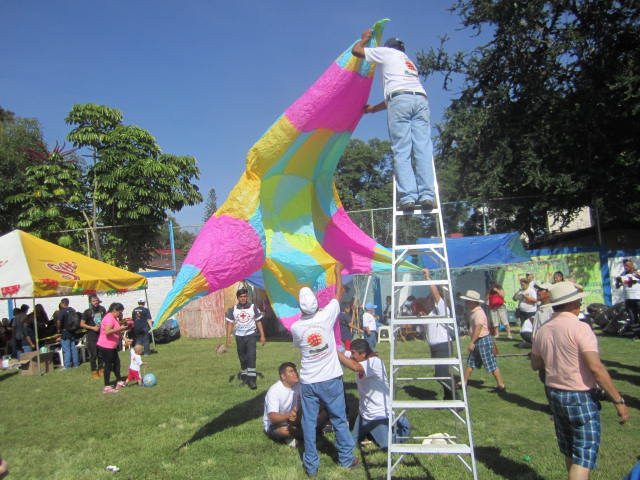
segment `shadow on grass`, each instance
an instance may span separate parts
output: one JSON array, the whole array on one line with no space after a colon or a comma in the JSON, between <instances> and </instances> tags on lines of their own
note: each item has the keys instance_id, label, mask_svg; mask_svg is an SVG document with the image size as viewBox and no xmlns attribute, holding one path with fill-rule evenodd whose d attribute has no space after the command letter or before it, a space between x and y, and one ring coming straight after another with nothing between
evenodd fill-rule
<instances>
[{"instance_id":1,"label":"shadow on grass","mask_svg":"<svg viewBox=\"0 0 640 480\"><path fill-rule=\"evenodd\" d=\"M505 392L499 392L498 396L502 399L521 407L530 409L534 411L539 411L550 415L551 411L548 405L536 402L528 398L518 394L507 391Z\"/></svg>"},{"instance_id":2,"label":"shadow on grass","mask_svg":"<svg viewBox=\"0 0 640 480\"><path fill-rule=\"evenodd\" d=\"M0 381L6 380L14 376L19 374L19 371L15 371L13 372L4 374L0 376Z\"/></svg>"},{"instance_id":3,"label":"shadow on grass","mask_svg":"<svg viewBox=\"0 0 640 480\"><path fill-rule=\"evenodd\" d=\"M616 380L625 381L630 383L636 385L640 383L640 375L633 375L621 373L614 369L608 369L609 373L612 379Z\"/></svg>"},{"instance_id":4,"label":"shadow on grass","mask_svg":"<svg viewBox=\"0 0 640 480\"><path fill-rule=\"evenodd\" d=\"M636 398L625 393L622 394L622 395L626 403L628 408L633 408L637 410L640 410L640 400Z\"/></svg>"},{"instance_id":5,"label":"shadow on grass","mask_svg":"<svg viewBox=\"0 0 640 480\"><path fill-rule=\"evenodd\" d=\"M484 384L484 380L477 380L469 379L467 383L467 387L473 387L479 389L483 389L492 388L494 387L486 386Z\"/></svg>"},{"instance_id":6,"label":"shadow on grass","mask_svg":"<svg viewBox=\"0 0 640 480\"><path fill-rule=\"evenodd\" d=\"M406 385L402 387L402 388L407 394L419 400L437 400L437 394L436 392L411 385Z\"/></svg>"},{"instance_id":7,"label":"shadow on grass","mask_svg":"<svg viewBox=\"0 0 640 480\"><path fill-rule=\"evenodd\" d=\"M484 464L487 468L506 479L510 479L543 480L545 479L526 463L518 462L501 455L501 448L492 447L475 447L475 453L476 459Z\"/></svg>"},{"instance_id":8,"label":"shadow on grass","mask_svg":"<svg viewBox=\"0 0 640 480\"><path fill-rule=\"evenodd\" d=\"M179 450L192 443L224 430L235 427L262 416L264 404L264 397L265 393L263 392L251 399L238 404L228 409L210 422L202 427L188 440L180 445L176 450Z\"/></svg>"},{"instance_id":9,"label":"shadow on grass","mask_svg":"<svg viewBox=\"0 0 640 480\"><path fill-rule=\"evenodd\" d=\"M630 370L637 372L640 372L640 366L637 366L625 364L615 361L602 359L602 362L605 366L610 367L615 367L622 368Z\"/></svg>"},{"instance_id":10,"label":"shadow on grass","mask_svg":"<svg viewBox=\"0 0 640 480\"><path fill-rule=\"evenodd\" d=\"M413 474L406 474L399 476L394 472L393 478L397 480L436 480L430 473L428 469L422 464L416 456L412 455L406 455L402 461L401 464L406 467L411 467L420 468L421 472ZM361 461L367 480L386 478L386 474L382 477L379 476L373 477L370 470L379 468L386 470L387 464L386 458L384 461L368 462L368 456L381 451L380 449L366 450L359 446L360 455Z\"/></svg>"}]
</instances>

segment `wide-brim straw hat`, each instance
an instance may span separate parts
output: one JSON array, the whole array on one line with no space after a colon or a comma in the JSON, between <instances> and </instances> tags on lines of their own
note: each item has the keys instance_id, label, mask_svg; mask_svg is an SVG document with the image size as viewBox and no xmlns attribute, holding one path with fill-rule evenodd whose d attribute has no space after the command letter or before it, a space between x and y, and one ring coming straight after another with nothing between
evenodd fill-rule
<instances>
[{"instance_id":1,"label":"wide-brim straw hat","mask_svg":"<svg viewBox=\"0 0 640 480\"><path fill-rule=\"evenodd\" d=\"M549 291L551 302L547 305L552 306L562 305L573 302L581 299L588 295L588 293L579 291L573 283L568 281L562 281L564 282L559 282L552 285Z\"/></svg>"},{"instance_id":2,"label":"wide-brim straw hat","mask_svg":"<svg viewBox=\"0 0 640 480\"><path fill-rule=\"evenodd\" d=\"M478 292L474 290L467 290L467 291L464 295L460 295L460 297L459 298L470 301L481 303L485 303Z\"/></svg>"}]
</instances>

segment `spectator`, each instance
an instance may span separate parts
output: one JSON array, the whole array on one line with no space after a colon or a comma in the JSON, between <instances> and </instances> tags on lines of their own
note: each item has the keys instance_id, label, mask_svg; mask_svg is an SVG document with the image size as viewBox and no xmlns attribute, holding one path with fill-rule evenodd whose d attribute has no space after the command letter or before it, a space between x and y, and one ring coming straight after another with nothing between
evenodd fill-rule
<instances>
[{"instance_id":1,"label":"spectator","mask_svg":"<svg viewBox=\"0 0 640 480\"><path fill-rule=\"evenodd\" d=\"M138 306L133 309L131 317L134 323L133 329L134 345L142 345L144 349L144 355L148 355L151 353L150 348L150 331L153 324L150 312L145 306L145 299L141 297L138 301Z\"/></svg>"},{"instance_id":2,"label":"spectator","mask_svg":"<svg viewBox=\"0 0 640 480\"><path fill-rule=\"evenodd\" d=\"M60 303L60 309L56 321L56 326L58 335L61 335L60 342L63 354L64 368L66 369L79 367L79 362L78 353L75 341L72 315L76 314L75 310L69 306L69 298L63 298Z\"/></svg>"},{"instance_id":3,"label":"spectator","mask_svg":"<svg viewBox=\"0 0 640 480\"><path fill-rule=\"evenodd\" d=\"M560 271L556 271L553 275L553 279L552 284L554 284L560 282L565 281L564 274ZM583 291L584 287L576 282L575 280L571 278L567 278L566 280L572 282L579 291Z\"/></svg>"},{"instance_id":4,"label":"spectator","mask_svg":"<svg viewBox=\"0 0 640 480\"><path fill-rule=\"evenodd\" d=\"M534 288L530 286L530 282L525 278L521 278L519 282L521 287L513 296L513 300L518 302L517 315L520 320L521 326L527 318L531 318L537 310L537 296Z\"/></svg>"},{"instance_id":5,"label":"spectator","mask_svg":"<svg viewBox=\"0 0 640 480\"><path fill-rule=\"evenodd\" d=\"M465 301L465 307L470 314L471 340L468 346L469 353L470 352L464 374L464 383L466 385L474 369L484 366L487 372L492 373L496 380L498 386L493 390L496 392L505 392L506 390L497 362L494 352L494 342L490 333L486 315L480 304L484 302L477 291L472 290L468 290L465 295L459 297Z\"/></svg>"},{"instance_id":6,"label":"spectator","mask_svg":"<svg viewBox=\"0 0 640 480\"><path fill-rule=\"evenodd\" d=\"M278 370L280 379L268 389L264 403L263 423L265 434L270 438L276 441L287 442L288 446L293 447L297 445L296 439L301 438L299 409L300 397L300 390L299 379L296 365L290 362L286 362L281 364Z\"/></svg>"},{"instance_id":7,"label":"spectator","mask_svg":"<svg viewBox=\"0 0 640 480\"><path fill-rule=\"evenodd\" d=\"M14 316L12 322L12 351L15 358L19 359L22 352L23 338L23 325L29 309L28 305L24 304L19 308L14 308L13 313Z\"/></svg>"},{"instance_id":8,"label":"spectator","mask_svg":"<svg viewBox=\"0 0 640 480\"><path fill-rule=\"evenodd\" d=\"M614 404L622 424L629 419L627 407L599 356L597 339L590 326L578 320L582 299L586 294L577 290L571 282L558 282L550 288L550 298L554 313L551 319L540 327L535 337L532 349L531 365L534 370L546 370L545 388L552 413L559 450L564 455L569 480L588 479L591 470L595 469L600 440L600 404L596 388L597 384L606 391Z\"/></svg>"},{"instance_id":9,"label":"spectator","mask_svg":"<svg viewBox=\"0 0 640 480\"><path fill-rule=\"evenodd\" d=\"M364 313L362 319L362 324L364 332L364 336L370 346L372 351L375 351L375 347L377 342L377 326L376 319L374 315L374 311L377 307L377 305L371 303L367 303L364 307Z\"/></svg>"},{"instance_id":10,"label":"spectator","mask_svg":"<svg viewBox=\"0 0 640 480\"><path fill-rule=\"evenodd\" d=\"M351 305L347 302L343 302L341 306L342 310L338 317L340 328L342 342L346 351L349 351L353 336L352 331L355 330L360 333L364 333L362 329L358 328L354 323L353 318L353 311Z\"/></svg>"},{"instance_id":11,"label":"spectator","mask_svg":"<svg viewBox=\"0 0 640 480\"><path fill-rule=\"evenodd\" d=\"M487 296L490 320L495 329L495 337L499 338L499 328L501 324L505 327L508 339L512 339L512 337L505 300L505 292L501 285L497 284L495 281L490 283L490 287Z\"/></svg>"},{"instance_id":12,"label":"spectator","mask_svg":"<svg viewBox=\"0 0 640 480\"><path fill-rule=\"evenodd\" d=\"M533 325L532 332L532 339L534 338L539 328L551 318L553 312L552 308L549 304L550 300L549 291L552 285L547 283L536 284L537 296L539 303L538 308L532 320Z\"/></svg>"},{"instance_id":13,"label":"spectator","mask_svg":"<svg viewBox=\"0 0 640 480\"><path fill-rule=\"evenodd\" d=\"M623 288L625 303L625 307L628 313L630 321L625 330L630 330L634 331L634 338L640 337L640 272L637 271L632 261L624 258L623 263L624 271L620 276L616 277L616 288Z\"/></svg>"},{"instance_id":14,"label":"spectator","mask_svg":"<svg viewBox=\"0 0 640 480\"><path fill-rule=\"evenodd\" d=\"M120 361L118 351L121 339L121 333L129 328L128 324L121 325L120 322L125 307L120 303L112 303L107 313L101 321L99 337L97 342L98 352L104 363L104 384L103 393L117 393L119 388L125 387L126 383L121 381L120 370ZM115 381L111 385L110 378L112 370L115 375Z\"/></svg>"},{"instance_id":15,"label":"spectator","mask_svg":"<svg viewBox=\"0 0 640 480\"><path fill-rule=\"evenodd\" d=\"M26 316L23 322L22 329L22 351L26 353L27 352L33 352L37 347L36 338L34 328L34 323L33 316Z\"/></svg>"},{"instance_id":16,"label":"spectator","mask_svg":"<svg viewBox=\"0 0 640 480\"><path fill-rule=\"evenodd\" d=\"M101 323L107 312L105 308L100 305L101 301L97 295L93 294L89 296L90 307L83 312L81 317L80 326L87 330L86 344L89 355L89 359L92 379L97 379L104 375L104 367L102 359L98 354L97 342L99 336Z\"/></svg>"}]
</instances>

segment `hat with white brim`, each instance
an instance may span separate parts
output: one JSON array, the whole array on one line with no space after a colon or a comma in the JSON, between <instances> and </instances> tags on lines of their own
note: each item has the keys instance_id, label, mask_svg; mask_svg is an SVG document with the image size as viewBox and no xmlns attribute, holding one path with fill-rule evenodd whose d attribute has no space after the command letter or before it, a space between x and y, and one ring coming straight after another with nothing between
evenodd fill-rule
<instances>
[{"instance_id":1,"label":"hat with white brim","mask_svg":"<svg viewBox=\"0 0 640 480\"><path fill-rule=\"evenodd\" d=\"M573 283L568 281L562 281L564 282L559 282L552 285L549 291L551 302L547 305L552 306L562 305L573 302L581 299L588 295L588 293L579 291Z\"/></svg>"},{"instance_id":2,"label":"hat with white brim","mask_svg":"<svg viewBox=\"0 0 640 480\"><path fill-rule=\"evenodd\" d=\"M460 297L459 298L470 301L475 302L482 303L486 303L481 299L480 295L477 291L473 290L467 290L467 291L464 295L460 295Z\"/></svg>"}]
</instances>

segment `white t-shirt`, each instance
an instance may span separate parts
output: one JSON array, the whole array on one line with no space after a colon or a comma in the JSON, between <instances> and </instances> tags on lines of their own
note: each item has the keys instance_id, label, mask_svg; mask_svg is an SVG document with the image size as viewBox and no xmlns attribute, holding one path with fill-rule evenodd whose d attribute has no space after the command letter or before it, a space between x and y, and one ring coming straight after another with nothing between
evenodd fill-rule
<instances>
[{"instance_id":1,"label":"white t-shirt","mask_svg":"<svg viewBox=\"0 0 640 480\"><path fill-rule=\"evenodd\" d=\"M429 345L434 345L449 342L450 338L450 334L445 324L427 324L426 329L426 338ZM443 298L440 298L440 300L433 311L427 316L443 316L446 308L445 302Z\"/></svg>"},{"instance_id":2,"label":"white t-shirt","mask_svg":"<svg viewBox=\"0 0 640 480\"><path fill-rule=\"evenodd\" d=\"M238 304L228 310L225 316L227 322L234 323L235 333L236 336L246 336L255 334L257 328L255 323L263 318L263 313L253 304L247 304L243 306Z\"/></svg>"},{"instance_id":3,"label":"white t-shirt","mask_svg":"<svg viewBox=\"0 0 640 480\"><path fill-rule=\"evenodd\" d=\"M377 330L377 326L375 318L372 314L368 312L364 312L363 316L362 317L362 324L363 328L368 328L370 332L373 332Z\"/></svg>"},{"instance_id":4,"label":"white t-shirt","mask_svg":"<svg viewBox=\"0 0 640 480\"><path fill-rule=\"evenodd\" d=\"M518 309L524 312L529 312L529 313L537 311L537 305L528 303L523 299L519 302ZM530 285L527 289L521 292L527 295L537 301L537 293L535 289Z\"/></svg>"},{"instance_id":5,"label":"white t-shirt","mask_svg":"<svg viewBox=\"0 0 640 480\"><path fill-rule=\"evenodd\" d=\"M389 94L400 90L426 93L420 81L417 69L413 63L404 52L388 47L364 48L365 58L368 62L380 65L383 87L385 100Z\"/></svg>"},{"instance_id":6,"label":"white t-shirt","mask_svg":"<svg viewBox=\"0 0 640 480\"><path fill-rule=\"evenodd\" d=\"M276 413L283 414L288 413L299 405L300 387L298 383L292 388L287 387L283 382L279 380L269 388L265 397L263 419L264 430L267 431L271 423L269 419L269 413Z\"/></svg>"},{"instance_id":7,"label":"white t-shirt","mask_svg":"<svg viewBox=\"0 0 640 480\"><path fill-rule=\"evenodd\" d=\"M317 383L341 377L343 374L337 354L335 337L333 328L340 311L339 301L332 299L326 307L309 316L304 315L292 325L291 330L294 346L301 349L302 356L299 377L301 383L306 384Z\"/></svg>"},{"instance_id":8,"label":"white t-shirt","mask_svg":"<svg viewBox=\"0 0 640 480\"><path fill-rule=\"evenodd\" d=\"M388 381L384 364L382 360L377 356L373 356L360 363L364 369L362 376L358 375L356 379L359 396L359 413L363 419L369 421L384 418L388 418L389 410L389 392Z\"/></svg>"},{"instance_id":9,"label":"white t-shirt","mask_svg":"<svg viewBox=\"0 0 640 480\"><path fill-rule=\"evenodd\" d=\"M621 275L625 299L630 300L636 300L640 299L640 276L637 274L626 273Z\"/></svg>"},{"instance_id":10,"label":"white t-shirt","mask_svg":"<svg viewBox=\"0 0 640 480\"><path fill-rule=\"evenodd\" d=\"M553 315L553 311L552 307L547 304L542 304L544 305L540 305L538 310L535 314L533 318L533 322L532 335L535 338L537 332L540 327L550 320L551 316Z\"/></svg>"},{"instance_id":11,"label":"white t-shirt","mask_svg":"<svg viewBox=\"0 0 640 480\"><path fill-rule=\"evenodd\" d=\"M143 362L141 356L135 353L135 352L132 348L130 351L130 364L129 369L135 371L140 371L140 368Z\"/></svg>"}]
</instances>

